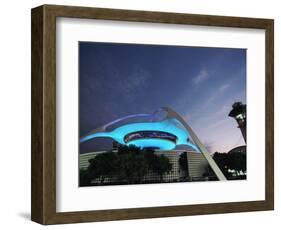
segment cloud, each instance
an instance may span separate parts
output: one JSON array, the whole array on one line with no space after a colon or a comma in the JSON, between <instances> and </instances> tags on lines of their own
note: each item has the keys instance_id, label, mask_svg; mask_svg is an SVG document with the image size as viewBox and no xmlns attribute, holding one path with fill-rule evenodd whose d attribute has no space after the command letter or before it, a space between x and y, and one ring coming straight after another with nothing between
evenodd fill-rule
<instances>
[{"instance_id":1,"label":"cloud","mask_svg":"<svg viewBox=\"0 0 281 230\"><path fill-rule=\"evenodd\" d=\"M226 123L230 121L229 120L230 118L226 116L225 118L221 119L210 119L208 129L214 130L218 130L217 131L224 128Z\"/></svg>"},{"instance_id":2,"label":"cloud","mask_svg":"<svg viewBox=\"0 0 281 230\"><path fill-rule=\"evenodd\" d=\"M208 79L209 78L209 74L206 69L202 69L192 80L192 81L194 84L198 84Z\"/></svg>"},{"instance_id":3,"label":"cloud","mask_svg":"<svg viewBox=\"0 0 281 230\"><path fill-rule=\"evenodd\" d=\"M218 90L221 94L223 92L230 87L230 84L225 84L221 85L218 89Z\"/></svg>"},{"instance_id":4,"label":"cloud","mask_svg":"<svg viewBox=\"0 0 281 230\"><path fill-rule=\"evenodd\" d=\"M211 92L208 96L207 95L204 102L201 106L201 110L203 108L207 108L214 105L218 99L220 100L222 96L223 96L225 92L230 86L230 84L228 83L224 83L226 84L223 84L216 89Z\"/></svg>"}]
</instances>

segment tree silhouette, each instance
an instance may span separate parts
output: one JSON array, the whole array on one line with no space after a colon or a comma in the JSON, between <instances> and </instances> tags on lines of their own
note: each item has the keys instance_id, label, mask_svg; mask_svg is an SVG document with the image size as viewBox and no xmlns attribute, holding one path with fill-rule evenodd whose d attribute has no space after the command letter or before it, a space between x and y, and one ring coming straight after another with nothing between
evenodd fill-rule
<instances>
[{"instance_id":1,"label":"tree silhouette","mask_svg":"<svg viewBox=\"0 0 281 230\"><path fill-rule=\"evenodd\" d=\"M120 183L126 183L130 184L137 183L142 183L144 176L148 174L150 171L156 173L160 176L161 182L163 179L163 175L168 172L172 169L172 165L167 157L163 155L157 156L152 149L141 149L135 146L132 145L128 146L120 146L117 152L111 151L99 154L95 158L89 160L89 165L87 170L80 171L80 185L85 186L89 185L94 179L99 179L101 184L104 184L105 178L114 179L115 182Z\"/></svg>"},{"instance_id":2,"label":"tree silhouette","mask_svg":"<svg viewBox=\"0 0 281 230\"><path fill-rule=\"evenodd\" d=\"M141 183L142 179L144 176L148 171L148 166L147 164L144 156L139 149L133 147L131 148L126 148L125 150L123 147L119 154L119 151L118 154L118 159L117 161L118 169L116 173L117 177L122 181L128 181L126 182L130 184L133 183ZM136 152L132 151L136 150Z\"/></svg>"},{"instance_id":3,"label":"tree silhouette","mask_svg":"<svg viewBox=\"0 0 281 230\"><path fill-rule=\"evenodd\" d=\"M241 171L245 173L246 171L246 154L244 153L239 152L223 153L215 152L213 156L214 161L216 162L218 166L226 177L228 179L233 179L232 173L230 173L230 170L235 170L233 171L239 172ZM213 171L209 169L209 171L211 171L212 172Z\"/></svg>"},{"instance_id":4,"label":"tree silhouette","mask_svg":"<svg viewBox=\"0 0 281 230\"><path fill-rule=\"evenodd\" d=\"M154 171L154 169L156 166L158 158L154 151L155 150L149 149L145 149L144 151L143 149L144 156L149 170Z\"/></svg>"},{"instance_id":5,"label":"tree silhouette","mask_svg":"<svg viewBox=\"0 0 281 230\"><path fill-rule=\"evenodd\" d=\"M179 158L179 165L181 169L184 173L184 177L187 178L188 176L188 164L187 153L185 152L181 154Z\"/></svg>"},{"instance_id":6,"label":"tree silhouette","mask_svg":"<svg viewBox=\"0 0 281 230\"><path fill-rule=\"evenodd\" d=\"M117 161L117 155L111 152L105 152L107 153L100 154L95 157L94 158L89 160L89 164L90 163L87 170L88 176L91 180L98 179L100 179L101 184L103 184L105 178L107 177L111 177L115 175L118 168Z\"/></svg>"},{"instance_id":7,"label":"tree silhouette","mask_svg":"<svg viewBox=\"0 0 281 230\"><path fill-rule=\"evenodd\" d=\"M225 177L229 177L230 175L229 171L228 173L229 165L229 159L228 154L224 153L215 152L213 156L214 161L216 162L218 166L221 170L225 176Z\"/></svg>"},{"instance_id":8,"label":"tree silhouette","mask_svg":"<svg viewBox=\"0 0 281 230\"><path fill-rule=\"evenodd\" d=\"M182 170L187 172L188 168L187 161L187 153L185 152L181 154L179 158L179 163L180 167Z\"/></svg>"},{"instance_id":9,"label":"tree silhouette","mask_svg":"<svg viewBox=\"0 0 281 230\"><path fill-rule=\"evenodd\" d=\"M170 163L168 158L162 154L162 155L156 157L156 161L154 163L153 167L153 171L159 175L160 176L160 180L162 183L163 179L163 175L166 173L170 172L172 168L172 164Z\"/></svg>"},{"instance_id":10,"label":"tree silhouette","mask_svg":"<svg viewBox=\"0 0 281 230\"><path fill-rule=\"evenodd\" d=\"M91 183L91 179L89 178L88 171L85 169L80 169L79 174L79 185L82 186L89 186Z\"/></svg>"},{"instance_id":11,"label":"tree silhouette","mask_svg":"<svg viewBox=\"0 0 281 230\"><path fill-rule=\"evenodd\" d=\"M228 154L229 160L229 168L236 171L241 171L245 173L246 171L246 154L239 152L233 152Z\"/></svg>"}]
</instances>

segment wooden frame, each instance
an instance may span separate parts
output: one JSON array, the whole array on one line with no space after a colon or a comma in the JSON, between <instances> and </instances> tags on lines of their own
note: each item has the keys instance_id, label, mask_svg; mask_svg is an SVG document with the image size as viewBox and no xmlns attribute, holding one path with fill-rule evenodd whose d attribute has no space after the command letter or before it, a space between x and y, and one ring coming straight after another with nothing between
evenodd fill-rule
<instances>
[{"instance_id":1,"label":"wooden frame","mask_svg":"<svg viewBox=\"0 0 281 230\"><path fill-rule=\"evenodd\" d=\"M269 210L274 209L274 91L274 78L273 74L274 64L274 21L269 19L262 19L198 15L171 13L136 11L66 6L45 5L32 9L32 160L32 193L31 220L43 224L56 224L82 222L149 218L206 214ZM56 17L66 17L147 22L214 26L264 29L266 33L266 143L266 155L265 166L266 172L265 201L259 201L207 204L158 207L138 208L111 210L70 212L56 213L56 206L56 21Z\"/></svg>"}]
</instances>

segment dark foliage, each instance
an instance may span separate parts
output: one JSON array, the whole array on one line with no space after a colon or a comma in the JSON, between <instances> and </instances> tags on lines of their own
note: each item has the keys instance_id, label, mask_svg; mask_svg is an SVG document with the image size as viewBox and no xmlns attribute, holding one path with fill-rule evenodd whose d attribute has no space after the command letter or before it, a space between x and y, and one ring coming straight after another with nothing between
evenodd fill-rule
<instances>
[{"instance_id":1,"label":"dark foliage","mask_svg":"<svg viewBox=\"0 0 281 230\"><path fill-rule=\"evenodd\" d=\"M80 186L84 186L91 185L91 181L98 179L102 185L104 182L105 178L110 178L114 179L114 183L121 184L126 184L142 183L143 177L150 171L157 173L160 177L160 181L162 181L163 175L171 170L172 166L167 157L163 155L157 156L152 149L141 149L133 145L129 146L120 146L117 152L111 151L100 154L93 158L89 160L89 165L87 170L80 170Z\"/></svg>"},{"instance_id":2,"label":"dark foliage","mask_svg":"<svg viewBox=\"0 0 281 230\"><path fill-rule=\"evenodd\" d=\"M179 164L181 169L186 172L188 170L187 159L187 153L185 152L181 154L179 160Z\"/></svg>"},{"instance_id":3,"label":"dark foliage","mask_svg":"<svg viewBox=\"0 0 281 230\"><path fill-rule=\"evenodd\" d=\"M246 154L244 153L239 152L225 153L221 153L215 152L213 156L213 158L217 164L218 166L226 177L228 179L235 179L229 171L230 170L236 170L234 171L239 172L241 171L245 173L246 171ZM211 173L213 171L209 169L208 169Z\"/></svg>"}]
</instances>

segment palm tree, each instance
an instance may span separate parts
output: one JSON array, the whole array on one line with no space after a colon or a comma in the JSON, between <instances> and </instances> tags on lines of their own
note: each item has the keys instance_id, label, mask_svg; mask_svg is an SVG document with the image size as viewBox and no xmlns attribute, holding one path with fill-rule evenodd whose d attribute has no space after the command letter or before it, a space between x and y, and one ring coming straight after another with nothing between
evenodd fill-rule
<instances>
[{"instance_id":1,"label":"palm tree","mask_svg":"<svg viewBox=\"0 0 281 230\"><path fill-rule=\"evenodd\" d=\"M154 161L153 166L153 171L159 175L160 177L160 182L164 181L163 180L163 175L166 173L170 172L172 168L172 165L167 157L163 155L161 155L156 157L156 161Z\"/></svg>"},{"instance_id":2,"label":"palm tree","mask_svg":"<svg viewBox=\"0 0 281 230\"><path fill-rule=\"evenodd\" d=\"M181 169L184 173L184 178L186 179L188 175L188 163L187 154L188 153L184 152L180 155L179 161L179 165Z\"/></svg>"}]
</instances>

